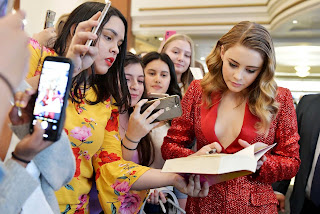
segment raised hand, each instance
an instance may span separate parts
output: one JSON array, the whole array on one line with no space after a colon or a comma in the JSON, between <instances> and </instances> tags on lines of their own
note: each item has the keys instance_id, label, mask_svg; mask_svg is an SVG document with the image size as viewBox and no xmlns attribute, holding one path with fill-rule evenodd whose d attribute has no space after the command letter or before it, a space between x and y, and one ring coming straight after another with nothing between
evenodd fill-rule
<instances>
[{"instance_id":1,"label":"raised hand","mask_svg":"<svg viewBox=\"0 0 320 214\"><path fill-rule=\"evenodd\" d=\"M44 131L41 127L39 122L38 121L34 127L34 131L30 136L30 134L24 137L17 145L14 151L14 154L21 159L25 160L26 161L30 161L40 152L52 144L52 142L48 141L44 141L43 138Z\"/></svg>"},{"instance_id":2,"label":"raised hand","mask_svg":"<svg viewBox=\"0 0 320 214\"><path fill-rule=\"evenodd\" d=\"M74 64L74 71L73 76L77 75L82 71L90 67L93 63L98 53L98 51L97 47L85 45L86 41L91 39L93 40L97 39L97 35L91 32L91 30L93 27L98 25L98 21L97 21L101 14L100 10L98 13L97 13L88 20L83 22L79 23L72 38L66 57L71 58Z\"/></svg>"},{"instance_id":3,"label":"raised hand","mask_svg":"<svg viewBox=\"0 0 320 214\"><path fill-rule=\"evenodd\" d=\"M155 108L160 104L160 100L155 102L145 110L142 114L140 113L142 105L146 103L148 101L147 99L143 99L136 104L133 112L130 116L128 124L128 128L126 134L131 139L138 142L141 138L148 134L151 130L159 124L159 122L157 122L153 123L154 120L165 111L163 109L151 115L150 115Z\"/></svg>"}]
</instances>

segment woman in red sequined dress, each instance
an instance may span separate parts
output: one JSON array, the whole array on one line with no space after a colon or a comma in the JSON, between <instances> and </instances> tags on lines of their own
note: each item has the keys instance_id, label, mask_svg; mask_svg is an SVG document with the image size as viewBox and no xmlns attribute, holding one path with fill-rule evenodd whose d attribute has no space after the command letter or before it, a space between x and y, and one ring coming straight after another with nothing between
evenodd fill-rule
<instances>
[{"instance_id":1,"label":"woman in red sequined dress","mask_svg":"<svg viewBox=\"0 0 320 214\"><path fill-rule=\"evenodd\" d=\"M263 26L252 22L241 22L235 26L217 42L216 46L209 55L206 60L209 72L202 80L193 81L182 101L183 113L181 117L174 120L161 149L164 159L183 157L191 155L201 155L214 148L223 153L234 153L249 145L258 142L269 144L278 143L275 147L264 156L259 162L256 173L213 185L210 189L208 196L204 198L197 198L189 197L186 209L187 213L235 213L239 214L246 213L277 213L277 200L271 186L272 182L292 178L296 174L300 164L296 116L290 91L281 87L277 87L274 77L275 69L275 55L271 36ZM197 138L197 152L184 148Z\"/></svg>"}]
</instances>

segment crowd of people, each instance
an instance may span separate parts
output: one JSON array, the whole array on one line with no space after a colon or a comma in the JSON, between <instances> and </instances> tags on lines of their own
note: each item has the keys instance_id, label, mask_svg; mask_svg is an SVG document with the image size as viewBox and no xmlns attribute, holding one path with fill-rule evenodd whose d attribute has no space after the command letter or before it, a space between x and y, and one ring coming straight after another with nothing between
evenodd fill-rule
<instances>
[{"instance_id":1,"label":"crowd of people","mask_svg":"<svg viewBox=\"0 0 320 214\"><path fill-rule=\"evenodd\" d=\"M85 2L60 19L55 28L50 28L30 38L23 32L22 21L25 15L22 11L0 18L0 31L3 36L0 63L0 83L6 97L2 104L0 118L2 131L8 126L6 117L10 120L12 137L1 142L1 148L7 148L0 163L0 213L144 213L160 213L169 196L168 191L172 192L178 200L178 205L188 213L277 213L284 199L278 195L277 182L287 182L299 172L305 173L298 178L304 183L302 189L294 188L305 204L314 206L313 210L319 211L318 201L313 201L312 178L317 178L316 162L320 147L313 143L311 151L317 151L312 161L302 150L311 150L307 142L302 146L301 141L311 141L301 126L315 118L312 113L304 120L305 112L311 110L304 104L298 105L298 124L291 93L288 89L277 86L274 78L276 64L274 46L269 32L262 25L244 20L237 24L219 39L206 60L208 71L201 80L194 80L190 68L195 65L194 46L191 38L183 34L172 35L161 46L157 52L148 52L142 58L127 51L128 23L119 10L111 6L96 35L89 30L98 25L98 20L106 4L97 2ZM33 133L29 135L29 127L43 61L48 56L62 56L71 59L74 65L72 83L67 105L63 133L57 143L43 140L44 131L38 122L35 126ZM233 154L257 142L262 142L268 145L278 144L259 159L255 173L209 186L209 182L200 182L200 175L183 176L175 173L161 173L166 159L204 155L213 150L218 153ZM154 95L168 96L177 95L181 98L182 115L171 120L154 122L165 110L153 112L160 102L156 101L142 113L141 108ZM295 213L300 213L304 204L293 201ZM307 181L304 175L312 169L314 175ZM307 169L299 167L301 162L311 162ZM318 141L319 127L312 132ZM86 40L94 40L91 46L86 45ZM315 96L301 100L319 99ZM9 102L14 99L12 108ZM309 192L304 193L306 186ZM301 146L299 155L299 142Z\"/></svg>"}]
</instances>

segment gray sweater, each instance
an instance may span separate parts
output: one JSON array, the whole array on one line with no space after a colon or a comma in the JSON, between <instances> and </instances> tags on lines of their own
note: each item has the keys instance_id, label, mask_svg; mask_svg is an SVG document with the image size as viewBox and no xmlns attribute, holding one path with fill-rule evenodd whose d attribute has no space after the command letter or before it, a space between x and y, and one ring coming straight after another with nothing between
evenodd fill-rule
<instances>
[{"instance_id":1,"label":"gray sweater","mask_svg":"<svg viewBox=\"0 0 320 214\"><path fill-rule=\"evenodd\" d=\"M38 154L33 160L40 172L40 180L41 186L46 198L54 213L60 213L57 201L54 192L58 190L66 184L72 179L75 172L75 161L73 153L71 149L69 139L64 131L61 137L62 138ZM39 184L26 170L26 169L15 161L11 159L4 163L0 162L0 170L5 173L0 185L0 213L11 214L19 213L24 203ZM28 133L29 128L29 124L18 126L13 126L12 129L17 136L21 139Z\"/></svg>"}]
</instances>

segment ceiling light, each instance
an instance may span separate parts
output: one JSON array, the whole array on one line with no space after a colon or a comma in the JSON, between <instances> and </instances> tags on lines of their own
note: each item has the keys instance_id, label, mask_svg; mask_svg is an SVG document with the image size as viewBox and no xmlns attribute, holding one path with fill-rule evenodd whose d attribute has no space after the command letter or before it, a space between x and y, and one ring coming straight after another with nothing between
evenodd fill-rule
<instances>
[{"instance_id":1,"label":"ceiling light","mask_svg":"<svg viewBox=\"0 0 320 214\"><path fill-rule=\"evenodd\" d=\"M200 60L203 60L201 61L205 60L205 57L201 57Z\"/></svg>"},{"instance_id":2,"label":"ceiling light","mask_svg":"<svg viewBox=\"0 0 320 214\"><path fill-rule=\"evenodd\" d=\"M283 46L281 47L275 47L276 57L277 64L287 66L293 66L291 67L298 66L320 66L320 62L319 58L320 54L320 46Z\"/></svg>"},{"instance_id":3,"label":"ceiling light","mask_svg":"<svg viewBox=\"0 0 320 214\"><path fill-rule=\"evenodd\" d=\"M163 41L163 37L161 37L157 38L161 41Z\"/></svg>"},{"instance_id":4,"label":"ceiling light","mask_svg":"<svg viewBox=\"0 0 320 214\"><path fill-rule=\"evenodd\" d=\"M302 78L308 76L310 74L309 69L310 71L310 67L308 66L295 66L294 68L296 71L297 76L302 77Z\"/></svg>"},{"instance_id":5,"label":"ceiling light","mask_svg":"<svg viewBox=\"0 0 320 214\"><path fill-rule=\"evenodd\" d=\"M293 24L297 24L299 22L297 20L293 20L292 22Z\"/></svg>"}]
</instances>

